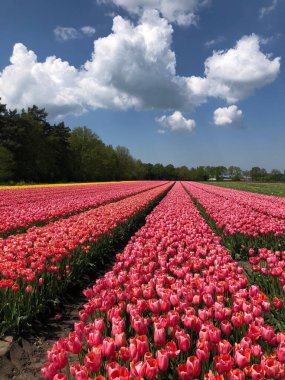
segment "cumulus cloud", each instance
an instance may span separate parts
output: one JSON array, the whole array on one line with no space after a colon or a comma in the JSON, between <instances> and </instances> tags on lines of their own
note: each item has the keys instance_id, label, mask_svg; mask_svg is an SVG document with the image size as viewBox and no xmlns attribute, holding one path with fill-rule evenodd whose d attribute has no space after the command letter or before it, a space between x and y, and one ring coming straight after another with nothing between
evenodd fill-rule
<instances>
[{"instance_id":1,"label":"cumulus cloud","mask_svg":"<svg viewBox=\"0 0 285 380\"><path fill-rule=\"evenodd\" d=\"M85 35L90 37L94 35L95 33L95 28L94 28L90 26L84 26L79 29L78 29L71 27L67 27L57 26L54 30L54 34L57 40L61 42L65 42L71 40L78 39L84 36Z\"/></svg>"},{"instance_id":2,"label":"cumulus cloud","mask_svg":"<svg viewBox=\"0 0 285 380\"><path fill-rule=\"evenodd\" d=\"M161 117L156 119L156 120L161 126L174 132L192 132L196 128L196 124L194 120L185 118L180 111L175 111L172 115L168 116L165 115ZM159 129L160 133L164 130Z\"/></svg>"},{"instance_id":3,"label":"cumulus cloud","mask_svg":"<svg viewBox=\"0 0 285 380\"><path fill-rule=\"evenodd\" d=\"M214 111L214 121L215 125L220 126L232 127L241 128L243 125L243 115L242 111L238 109L239 108L235 105L230 105L232 106L221 108L219 108Z\"/></svg>"},{"instance_id":4,"label":"cumulus cloud","mask_svg":"<svg viewBox=\"0 0 285 380\"><path fill-rule=\"evenodd\" d=\"M210 2L207 0L182 0L178 1L168 0L100 0L101 3L112 3L119 7L126 9L129 13L134 14L141 14L146 10L155 9L159 11L161 15L169 21L174 22L182 26L187 26L192 24L196 24L198 20L198 16L197 14L200 9Z\"/></svg>"},{"instance_id":5,"label":"cumulus cloud","mask_svg":"<svg viewBox=\"0 0 285 380\"><path fill-rule=\"evenodd\" d=\"M220 51L214 52L212 56L207 59L205 63L205 78L191 77L188 80L189 86L194 93L203 95L203 94L224 99L229 103L234 103L243 99L253 94L255 90L268 84L274 81L280 72L280 58L278 57L271 59L271 56L264 54L260 49L260 39L256 34L242 37L237 43L235 47L225 51Z\"/></svg>"},{"instance_id":6,"label":"cumulus cloud","mask_svg":"<svg viewBox=\"0 0 285 380\"><path fill-rule=\"evenodd\" d=\"M267 15L273 11L274 11L277 6L278 2L278 0L273 0L271 4L270 5L266 7L262 7L259 11L259 18L262 19L263 19L263 17Z\"/></svg>"},{"instance_id":7,"label":"cumulus cloud","mask_svg":"<svg viewBox=\"0 0 285 380\"><path fill-rule=\"evenodd\" d=\"M237 43L235 47L226 51L215 52L205 61L205 77L184 77L176 74L176 56L171 47L173 29L166 19L160 17L158 11L146 11L140 19L137 26L119 16L114 17L112 31L108 36L94 40L94 50L89 60L79 69L56 57L47 57L45 61L39 62L35 53L28 50L22 43L15 44L9 65L0 72L0 98L11 108L21 109L34 104L45 108L52 115L78 114L89 109L107 108L112 109L158 109L171 111L190 112L211 97L216 97L234 103L250 95L258 88L270 83L278 76L280 69L280 58L273 58L260 50L260 39L255 35L242 37Z\"/></svg>"}]
</instances>

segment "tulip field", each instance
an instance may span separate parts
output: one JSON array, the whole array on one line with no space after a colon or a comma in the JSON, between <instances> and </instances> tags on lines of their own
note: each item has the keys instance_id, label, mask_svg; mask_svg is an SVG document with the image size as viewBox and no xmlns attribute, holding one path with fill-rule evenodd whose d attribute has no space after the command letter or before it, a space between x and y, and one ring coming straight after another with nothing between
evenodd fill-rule
<instances>
[{"instance_id":1,"label":"tulip field","mask_svg":"<svg viewBox=\"0 0 285 380\"><path fill-rule=\"evenodd\" d=\"M142 209L169 187L169 183L147 184L151 189L123 199L117 202L111 203L49 223L40 227L32 227L22 234L11 235L5 239L0 239L0 288L1 292L0 305L0 313L1 319L0 332L18 325L42 308L42 301L63 291L68 284L79 274L81 269L92 259L92 247L102 235L106 236L119 225L125 222ZM132 191L139 191L139 183L132 187ZM128 184L124 195L130 192ZM118 190L119 197L123 194L122 189ZM142 184L141 189L145 189L146 184ZM101 200L107 197L101 195ZM100 196L101 187L98 190ZM81 189L76 189L80 193ZM95 196L95 200L99 198Z\"/></svg>"},{"instance_id":2,"label":"tulip field","mask_svg":"<svg viewBox=\"0 0 285 380\"><path fill-rule=\"evenodd\" d=\"M145 181L143 182L135 182L97 185L97 186L85 184L87 185L69 187L61 186L38 188L26 188L14 190L14 189L0 190L1 199L0 200L0 234L17 228L29 226L33 223L48 220L87 209L107 202L125 197L161 184L158 182Z\"/></svg>"},{"instance_id":3,"label":"tulip field","mask_svg":"<svg viewBox=\"0 0 285 380\"><path fill-rule=\"evenodd\" d=\"M46 300L64 292L100 254L100 248L115 234L144 210L148 210L143 226L135 231L127 243L116 255L115 262L108 272L82 291L86 300L71 331L53 343L48 350L38 378L49 380L152 380L173 379L240 380L285 379L285 198L256 194L193 182L139 181L129 183L12 190L2 190L0 231L9 233L0 239L0 334L6 334L17 329L25 319L31 321L41 308ZM15 231L19 227L23 228L22 234Z\"/></svg>"}]
</instances>

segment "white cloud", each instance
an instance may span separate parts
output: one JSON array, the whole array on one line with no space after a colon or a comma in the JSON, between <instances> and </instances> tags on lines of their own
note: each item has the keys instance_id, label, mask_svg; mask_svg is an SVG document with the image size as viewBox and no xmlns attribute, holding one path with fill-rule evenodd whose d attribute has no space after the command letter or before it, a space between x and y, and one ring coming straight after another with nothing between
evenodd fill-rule
<instances>
[{"instance_id":1,"label":"white cloud","mask_svg":"<svg viewBox=\"0 0 285 380\"><path fill-rule=\"evenodd\" d=\"M85 35L89 37L90 37L95 34L95 28L94 28L90 26L84 26L79 29L78 29L71 27L67 27L57 26L53 31L55 36L57 40L61 42L65 42L71 40L78 39L84 36Z\"/></svg>"},{"instance_id":2,"label":"white cloud","mask_svg":"<svg viewBox=\"0 0 285 380\"><path fill-rule=\"evenodd\" d=\"M164 134L167 132L163 129L159 129L156 131L160 134Z\"/></svg>"},{"instance_id":3,"label":"white cloud","mask_svg":"<svg viewBox=\"0 0 285 380\"><path fill-rule=\"evenodd\" d=\"M188 82L189 86L193 92L197 94L218 97L227 100L228 103L234 103L247 97L253 94L255 90L268 84L274 81L280 72L280 58L275 58L271 60L271 56L262 53L260 49L260 41L259 36L253 35L242 37L237 43L235 47L226 51L222 51L214 52L212 56L207 59L205 63L205 78L193 77L189 77Z\"/></svg>"},{"instance_id":4,"label":"white cloud","mask_svg":"<svg viewBox=\"0 0 285 380\"><path fill-rule=\"evenodd\" d=\"M232 106L221 108L219 108L214 111L214 121L215 125L219 126L223 126L241 128L243 125L243 115L242 111L238 109L239 108L235 105L230 105Z\"/></svg>"},{"instance_id":5,"label":"white cloud","mask_svg":"<svg viewBox=\"0 0 285 380\"><path fill-rule=\"evenodd\" d=\"M93 27L89 26L82 26L84 27L80 27L82 28L80 29L82 33L90 37L94 35L96 31L97 30Z\"/></svg>"},{"instance_id":6,"label":"white cloud","mask_svg":"<svg viewBox=\"0 0 285 380\"><path fill-rule=\"evenodd\" d=\"M277 33L270 36L266 37L260 37L260 42L262 45L266 45L276 41L281 38L281 33Z\"/></svg>"},{"instance_id":7,"label":"white cloud","mask_svg":"<svg viewBox=\"0 0 285 380\"><path fill-rule=\"evenodd\" d=\"M192 132L196 128L196 124L194 120L185 118L180 111L175 111L172 115L168 116L165 115L161 117L156 119L157 122L161 124L163 128L169 129L174 132ZM157 131L163 131L161 129Z\"/></svg>"},{"instance_id":8,"label":"white cloud","mask_svg":"<svg viewBox=\"0 0 285 380\"><path fill-rule=\"evenodd\" d=\"M28 50L23 44L17 43L14 47L12 56L10 60L11 65L6 67L0 75L0 98L12 108L22 108L35 104L39 106L46 107L52 116L70 113L68 112L78 113L83 111L77 92L77 79L78 73L76 69L60 59L53 57L48 57L45 62L41 63L37 62L37 57L34 52Z\"/></svg>"},{"instance_id":9,"label":"white cloud","mask_svg":"<svg viewBox=\"0 0 285 380\"><path fill-rule=\"evenodd\" d=\"M205 46L208 48L209 48L215 45L220 44L220 43L225 41L225 37L221 36L219 36L216 38L205 42Z\"/></svg>"},{"instance_id":10,"label":"white cloud","mask_svg":"<svg viewBox=\"0 0 285 380\"><path fill-rule=\"evenodd\" d=\"M52 115L77 114L89 109L107 108L112 109L158 109L171 111L190 112L210 97L218 97L233 103L250 95L258 88L270 83L278 76L280 68L280 58L274 58L261 52L259 37L253 35L244 37L238 41L235 47L226 51L215 52L205 61L205 77L179 77L176 72L176 56L171 48L173 27L155 11L146 11L136 26L119 16L114 17L112 31L108 36L94 40L94 51L89 60L79 69L56 57L47 57L45 61L39 62L35 53L28 50L22 43L15 44L9 65L0 72L0 98L11 108L25 108L34 104L44 108Z\"/></svg>"},{"instance_id":11,"label":"white cloud","mask_svg":"<svg viewBox=\"0 0 285 380\"><path fill-rule=\"evenodd\" d=\"M65 27L57 26L54 30L54 34L57 40L60 41L66 41L79 38L80 36L80 34L75 28L71 27Z\"/></svg>"},{"instance_id":12,"label":"white cloud","mask_svg":"<svg viewBox=\"0 0 285 380\"><path fill-rule=\"evenodd\" d=\"M100 0L101 3L112 3L127 10L130 14L137 14L141 15L145 10L155 9L159 11L164 18L171 22L174 22L182 26L186 26L197 23L198 18L197 14L199 9L203 7L210 2L207 0L181 0L177 1L171 0Z\"/></svg>"},{"instance_id":13,"label":"white cloud","mask_svg":"<svg viewBox=\"0 0 285 380\"><path fill-rule=\"evenodd\" d=\"M259 18L262 19L263 19L263 17L267 15L273 11L274 11L277 6L278 2L278 0L273 0L271 4L272 5L270 5L266 7L262 7L259 11Z\"/></svg>"}]
</instances>

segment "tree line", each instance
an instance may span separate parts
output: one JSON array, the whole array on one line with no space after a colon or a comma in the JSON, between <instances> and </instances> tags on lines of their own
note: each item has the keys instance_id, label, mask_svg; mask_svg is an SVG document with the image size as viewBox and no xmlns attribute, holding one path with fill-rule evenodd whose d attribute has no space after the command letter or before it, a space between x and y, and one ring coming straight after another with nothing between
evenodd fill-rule
<instances>
[{"instance_id":1,"label":"tree line","mask_svg":"<svg viewBox=\"0 0 285 380\"><path fill-rule=\"evenodd\" d=\"M285 174L277 170L267 173L265 169L256 167L247 172L243 172L239 167L233 166L227 168L223 166L201 166L194 168L189 168L185 166L177 167L170 165L144 163L132 157L128 149L121 146L114 147L106 144L91 130L85 127L78 127L71 130L64 122L52 124L47 120L48 115L45 110L36 106L20 111L7 109L6 105L0 103L0 179L1 183L10 182L48 183L65 182L75 182L133 180L139 179L144 180L188 180L203 181L211 179L218 179L229 178L237 180L251 176L253 180L274 180L278 181L285 180Z\"/></svg>"}]
</instances>

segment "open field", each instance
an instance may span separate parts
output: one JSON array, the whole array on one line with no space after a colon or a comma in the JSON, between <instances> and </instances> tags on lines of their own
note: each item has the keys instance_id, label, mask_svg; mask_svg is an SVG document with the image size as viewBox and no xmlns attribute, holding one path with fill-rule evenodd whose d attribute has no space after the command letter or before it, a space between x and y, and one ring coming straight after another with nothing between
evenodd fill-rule
<instances>
[{"instance_id":1,"label":"open field","mask_svg":"<svg viewBox=\"0 0 285 380\"><path fill-rule=\"evenodd\" d=\"M0 239L0 336L0 379L33 380L42 378L46 380L157 380L168 379L179 380L202 379L211 380L246 379L285 379L285 198L272 197L193 182L156 182L147 181L118 187L125 196L118 196L117 190L109 193L108 202L99 204L88 210L80 209L73 216L62 215L55 221L47 221L44 226L34 226L19 234L12 230L9 237ZM62 193L48 193L49 197L61 198L63 204L69 204L73 197L88 198L88 193L76 187ZM89 191L96 200L96 191L102 198L102 188L90 187ZM37 208L48 200L36 193ZM68 296L68 304L59 301ZM26 210L31 213L33 209L32 203ZM48 320L42 316L46 313L50 316Z\"/></svg>"},{"instance_id":2,"label":"open field","mask_svg":"<svg viewBox=\"0 0 285 380\"><path fill-rule=\"evenodd\" d=\"M237 181L239 182L217 182L209 183L211 182L206 182L207 184L211 184L217 186L228 188L245 191L263 194L276 196L285 197L285 183L265 183L247 182L243 182Z\"/></svg>"}]
</instances>

